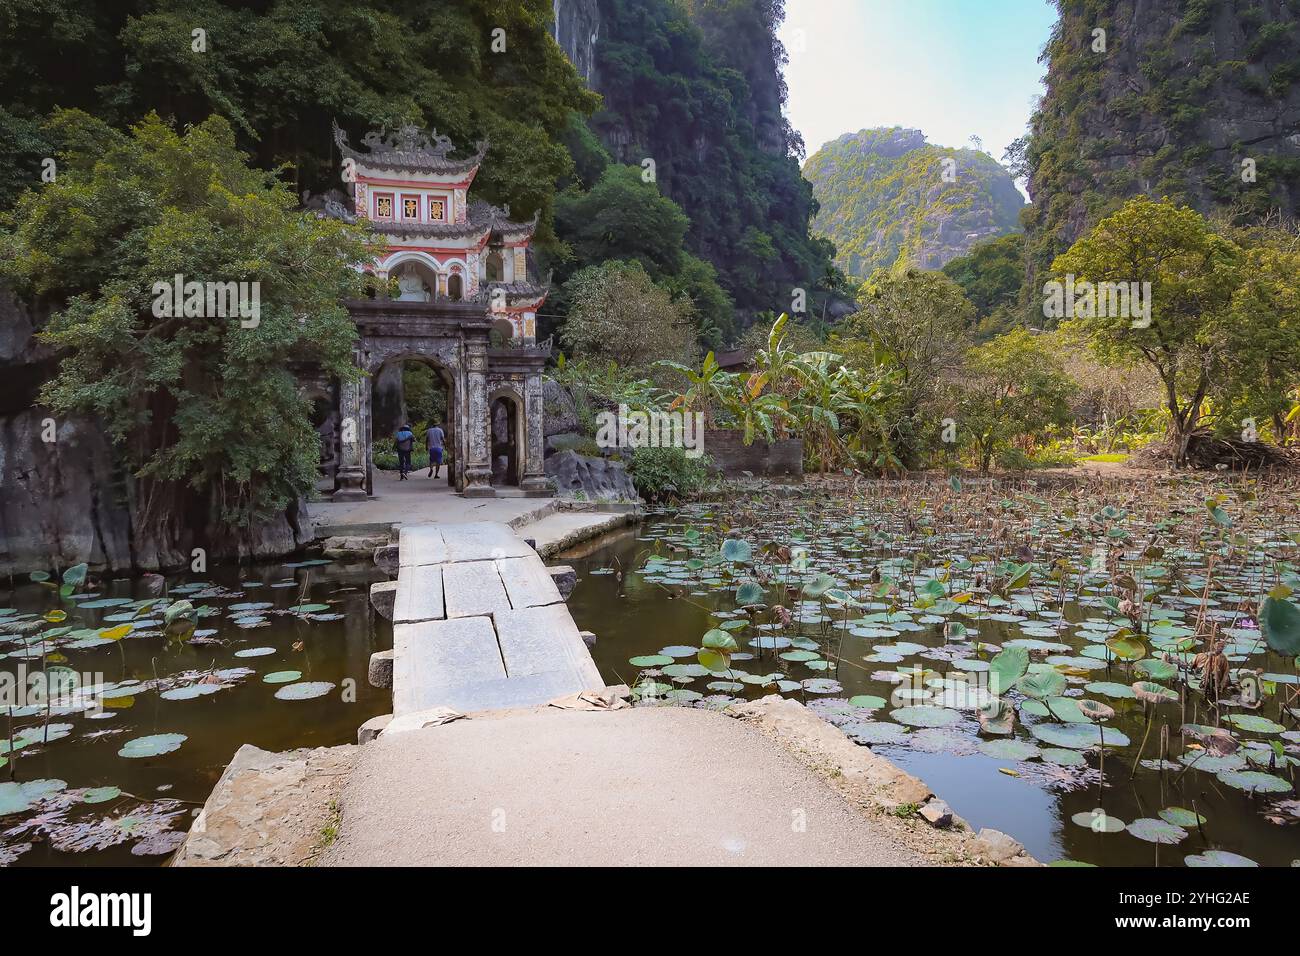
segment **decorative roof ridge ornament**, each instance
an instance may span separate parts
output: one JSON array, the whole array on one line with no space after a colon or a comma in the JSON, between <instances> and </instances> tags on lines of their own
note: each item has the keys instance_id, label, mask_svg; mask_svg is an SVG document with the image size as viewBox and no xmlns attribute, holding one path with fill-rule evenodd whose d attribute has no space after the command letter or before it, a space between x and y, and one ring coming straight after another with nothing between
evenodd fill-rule
<instances>
[{"instance_id":1,"label":"decorative roof ridge ornament","mask_svg":"<svg viewBox=\"0 0 1300 956\"><path fill-rule=\"evenodd\" d=\"M474 167L481 163L490 145L486 139L476 142L477 152L472 156L457 160L449 155L455 148L450 138L434 129L428 132L413 124L404 124L392 131L386 125L366 133L361 139L368 151L359 151L350 145L346 132L333 119L332 128L334 141L344 156L377 166L440 169L457 169Z\"/></svg>"}]
</instances>

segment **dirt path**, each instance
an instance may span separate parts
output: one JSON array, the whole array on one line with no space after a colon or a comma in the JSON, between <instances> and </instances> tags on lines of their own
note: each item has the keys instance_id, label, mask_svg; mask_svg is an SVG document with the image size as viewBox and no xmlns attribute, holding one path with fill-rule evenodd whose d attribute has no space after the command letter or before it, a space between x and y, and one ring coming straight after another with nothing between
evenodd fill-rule
<instances>
[{"instance_id":1,"label":"dirt path","mask_svg":"<svg viewBox=\"0 0 1300 956\"><path fill-rule=\"evenodd\" d=\"M925 861L881 822L865 816L786 751L743 722L708 711L671 707L576 713L553 708L495 713L416 731L386 735L363 747L355 770L340 798L342 821L337 840L319 859L323 865L836 865L915 866Z\"/></svg>"}]
</instances>

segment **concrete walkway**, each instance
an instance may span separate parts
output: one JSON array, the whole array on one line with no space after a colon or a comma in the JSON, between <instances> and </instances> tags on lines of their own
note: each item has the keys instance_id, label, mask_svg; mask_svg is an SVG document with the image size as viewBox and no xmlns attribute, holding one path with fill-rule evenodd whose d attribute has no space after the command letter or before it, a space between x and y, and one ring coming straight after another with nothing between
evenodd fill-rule
<instances>
[{"instance_id":1,"label":"concrete walkway","mask_svg":"<svg viewBox=\"0 0 1300 956\"><path fill-rule=\"evenodd\" d=\"M337 839L318 861L324 865L363 866L472 865L782 865L913 866L925 863L922 855L904 845L886 824L863 815L808 769L743 722L709 711L668 707L583 712L546 708L491 713L420 730L385 734L362 748L355 770L338 799L343 819Z\"/></svg>"},{"instance_id":2,"label":"concrete walkway","mask_svg":"<svg viewBox=\"0 0 1300 956\"><path fill-rule=\"evenodd\" d=\"M307 506L318 538L388 534L395 525L497 522L513 527L521 537L534 540L538 553L545 557L639 519L639 512L622 508L614 510L578 510L571 505L565 508L559 499L506 494L500 497L467 499L454 492L443 479L429 479L426 472L416 472L404 483L392 473L375 471L375 497L359 502L315 501Z\"/></svg>"},{"instance_id":3,"label":"concrete walkway","mask_svg":"<svg viewBox=\"0 0 1300 956\"><path fill-rule=\"evenodd\" d=\"M308 506L318 537L369 532L387 532L393 524L456 523L491 521L514 525L536 519L555 510L558 505L554 499L517 495L488 498L464 498L447 485L445 476L435 479L427 478L427 471L416 472L406 481L400 481L396 474L377 470L374 474L374 498L353 502L313 501Z\"/></svg>"}]
</instances>

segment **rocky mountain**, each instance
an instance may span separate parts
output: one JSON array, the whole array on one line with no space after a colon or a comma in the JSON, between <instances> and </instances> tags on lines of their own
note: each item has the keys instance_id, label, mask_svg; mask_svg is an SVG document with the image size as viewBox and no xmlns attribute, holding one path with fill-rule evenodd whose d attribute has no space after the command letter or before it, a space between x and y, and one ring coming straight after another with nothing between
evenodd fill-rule
<instances>
[{"instance_id":1,"label":"rocky mountain","mask_svg":"<svg viewBox=\"0 0 1300 956\"><path fill-rule=\"evenodd\" d=\"M904 263L934 270L968 251L976 243L1016 231L1024 201L1007 170L981 150L953 149L929 144L921 131L894 127L849 133L823 146L802 167L821 209L814 220L814 231L836 243L836 263L844 272L865 278L875 269Z\"/></svg>"},{"instance_id":2,"label":"rocky mountain","mask_svg":"<svg viewBox=\"0 0 1300 956\"><path fill-rule=\"evenodd\" d=\"M1061 15L1045 50L1047 92L1034 116L1023 158L1034 208L1025 218L1030 269L1041 269L1097 221L1134 195L1167 196L1205 213L1230 212L1240 220L1256 219L1276 209L1294 217L1300 209L1300 3L1295 0L1057 0Z\"/></svg>"},{"instance_id":3,"label":"rocky mountain","mask_svg":"<svg viewBox=\"0 0 1300 956\"><path fill-rule=\"evenodd\" d=\"M690 221L686 242L688 251L716 268L718 282L733 301L739 325L747 324L757 312L789 310L797 289L805 290L810 305L830 270L830 249L809 231L814 206L811 189L798 170L804 144L782 114L787 91L782 71L787 55L776 34L785 12L782 0L599 0L593 88L603 96L603 107L589 119L590 130L615 162L645 168L649 165L660 192L679 205ZM578 0L557 0L560 11Z\"/></svg>"},{"instance_id":4,"label":"rocky mountain","mask_svg":"<svg viewBox=\"0 0 1300 956\"><path fill-rule=\"evenodd\" d=\"M601 18L597 0L552 0L553 13L552 34L569 59L588 84L594 86L596 49L601 33Z\"/></svg>"}]
</instances>

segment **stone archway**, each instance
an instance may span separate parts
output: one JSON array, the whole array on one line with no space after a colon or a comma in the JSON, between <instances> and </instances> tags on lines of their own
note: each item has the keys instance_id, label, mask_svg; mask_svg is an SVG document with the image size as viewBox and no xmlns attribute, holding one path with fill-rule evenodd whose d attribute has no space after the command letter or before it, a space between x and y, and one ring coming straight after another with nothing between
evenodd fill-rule
<instances>
[{"instance_id":1,"label":"stone archway","mask_svg":"<svg viewBox=\"0 0 1300 956\"><path fill-rule=\"evenodd\" d=\"M513 403L513 425L506 425L515 450L509 477L528 495L548 492L543 470L541 371L550 348L515 343L503 348L490 348L491 317L480 302L451 302L445 297L431 302L357 299L346 303L361 336L353 359L362 376L339 384L340 460L333 500L359 501L374 491L372 443L384 436L376 431L371 384L387 367L414 360L434 367L447 393L446 447L452 464L448 471L448 482L467 497L492 496L492 398L507 388Z\"/></svg>"}]
</instances>

